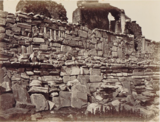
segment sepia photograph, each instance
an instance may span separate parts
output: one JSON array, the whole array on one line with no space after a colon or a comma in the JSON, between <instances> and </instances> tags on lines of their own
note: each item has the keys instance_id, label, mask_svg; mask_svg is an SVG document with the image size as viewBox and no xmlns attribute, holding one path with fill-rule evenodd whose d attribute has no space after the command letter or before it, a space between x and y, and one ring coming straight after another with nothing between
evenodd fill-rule
<instances>
[{"instance_id":1,"label":"sepia photograph","mask_svg":"<svg viewBox=\"0 0 160 122\"><path fill-rule=\"evenodd\" d=\"M160 0L69 0L0 0L0 122L20 121L31 122L56 122L69 121L73 122L80 121L89 121L93 122L97 121L110 122L159 122L160 102L159 96L160 92L160 20Z\"/></svg>"}]
</instances>

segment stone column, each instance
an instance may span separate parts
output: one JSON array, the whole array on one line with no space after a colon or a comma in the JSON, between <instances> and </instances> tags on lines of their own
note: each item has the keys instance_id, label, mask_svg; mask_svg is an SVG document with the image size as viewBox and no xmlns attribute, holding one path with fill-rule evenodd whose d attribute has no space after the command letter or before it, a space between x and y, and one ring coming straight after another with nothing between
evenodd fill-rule
<instances>
[{"instance_id":1,"label":"stone column","mask_svg":"<svg viewBox=\"0 0 160 122\"><path fill-rule=\"evenodd\" d=\"M120 15L121 27L121 33L125 34L124 33L125 29L125 23L126 25L125 18L125 14L123 10L122 11Z\"/></svg>"},{"instance_id":2,"label":"stone column","mask_svg":"<svg viewBox=\"0 0 160 122\"><path fill-rule=\"evenodd\" d=\"M145 37L142 37L142 51L141 49L142 53L145 53Z\"/></svg>"}]
</instances>

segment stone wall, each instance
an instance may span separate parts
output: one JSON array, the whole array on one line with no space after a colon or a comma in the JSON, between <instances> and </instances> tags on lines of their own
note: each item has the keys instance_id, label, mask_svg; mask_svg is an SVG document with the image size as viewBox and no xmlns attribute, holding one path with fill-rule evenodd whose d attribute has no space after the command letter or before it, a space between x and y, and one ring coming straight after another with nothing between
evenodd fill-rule
<instances>
[{"instance_id":1,"label":"stone wall","mask_svg":"<svg viewBox=\"0 0 160 122\"><path fill-rule=\"evenodd\" d=\"M127 34L117 34L108 30L96 29L91 30L86 27L77 24L67 23L48 18L38 14L17 12L15 15L7 12L0 11L0 62L1 66L0 73L0 80L1 84L0 89L1 105L4 112L1 116L7 115L5 111L9 109L20 109L21 113L25 113L33 111L39 112L39 111L59 109L59 108L66 107L80 108L87 107L86 113L93 112L92 109L96 109L95 104L103 107L109 109L110 106L114 107L118 112L119 104L127 111L131 110L135 111L139 110L141 115L148 118L156 115L159 109L157 108L159 95L159 55L160 54L158 49L159 43L153 42L142 37L139 38L138 48L135 48L135 35Z\"/></svg>"}]
</instances>

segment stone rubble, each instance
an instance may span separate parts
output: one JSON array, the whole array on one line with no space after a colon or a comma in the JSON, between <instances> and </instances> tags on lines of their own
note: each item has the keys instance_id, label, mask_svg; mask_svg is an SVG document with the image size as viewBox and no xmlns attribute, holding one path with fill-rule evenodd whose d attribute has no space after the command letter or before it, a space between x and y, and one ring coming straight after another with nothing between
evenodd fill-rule
<instances>
[{"instance_id":1,"label":"stone rubble","mask_svg":"<svg viewBox=\"0 0 160 122\"><path fill-rule=\"evenodd\" d=\"M135 50L134 35L124 34L118 34L114 32L110 32L106 30L98 29L91 30L86 27L81 25L71 24L47 18L43 16L18 12L14 15L0 10L0 94L0 102L3 112L0 116L1 117L10 113L8 117L17 113L28 113L31 109L37 112L49 110L54 110L66 107L71 107L79 109L87 107L86 113L96 113L96 109L102 107L107 110L110 110L111 106L118 111L122 108L127 112L131 110L135 111L139 111L142 116L149 118L156 115L159 110L158 106L159 92L159 71L160 43L149 41L148 40L142 43L144 37L139 37L138 46ZM32 121L39 117L39 115L32 115ZM132 29L132 24L127 26ZM142 48L143 43L146 48Z\"/></svg>"}]
</instances>

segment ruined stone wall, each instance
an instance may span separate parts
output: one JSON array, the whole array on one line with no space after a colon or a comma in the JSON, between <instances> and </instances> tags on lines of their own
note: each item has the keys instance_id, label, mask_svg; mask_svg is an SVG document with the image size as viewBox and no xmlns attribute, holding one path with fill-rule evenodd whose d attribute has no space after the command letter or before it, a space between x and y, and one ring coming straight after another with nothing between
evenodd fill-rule
<instances>
[{"instance_id":1,"label":"ruined stone wall","mask_svg":"<svg viewBox=\"0 0 160 122\"><path fill-rule=\"evenodd\" d=\"M144 42L145 48L142 48L143 54L140 49L135 51L134 35L128 34L116 34L110 31L98 29L91 30L84 26L58 21L44 17L43 15L35 15L31 13L26 14L26 13L17 12L15 15L13 14L1 11L0 14L0 62L1 66L0 73L0 80L1 84L0 89L1 95L1 105L3 110L14 108L21 108L23 114L27 111L34 110L38 111L58 109L64 107L82 108L87 106L87 112L92 112L92 109L96 109L93 103L99 104L105 107L114 107L118 112L119 104L127 111L140 111L140 114L144 117L149 117L154 116L157 112L158 99L159 95L159 70L158 43L148 42ZM2 117L5 117L5 111Z\"/></svg>"}]
</instances>

